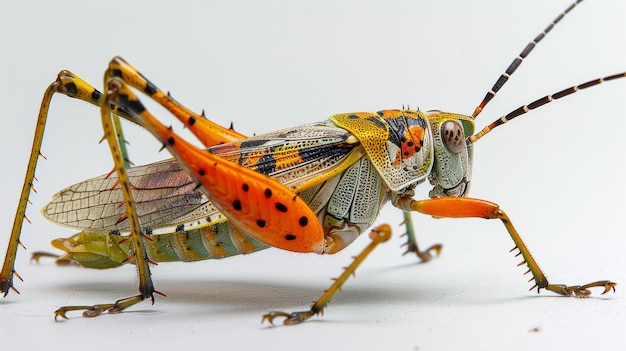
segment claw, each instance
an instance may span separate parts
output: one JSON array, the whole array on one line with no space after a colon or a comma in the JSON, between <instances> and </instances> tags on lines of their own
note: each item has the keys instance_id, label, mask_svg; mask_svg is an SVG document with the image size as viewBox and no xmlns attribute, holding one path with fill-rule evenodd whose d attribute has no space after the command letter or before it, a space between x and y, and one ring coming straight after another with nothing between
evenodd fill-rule
<instances>
[{"instance_id":1,"label":"claw","mask_svg":"<svg viewBox=\"0 0 626 351\"><path fill-rule=\"evenodd\" d=\"M70 311L83 311L83 317L88 318L96 317L106 312L110 314L121 313L127 308L144 300L145 299L144 295L136 295L118 300L114 303L104 304L99 304L88 306L67 306L61 307L54 312L55 316L55 321L58 321L58 316L68 320L66 313Z\"/></svg>"},{"instance_id":2,"label":"claw","mask_svg":"<svg viewBox=\"0 0 626 351\"><path fill-rule=\"evenodd\" d=\"M273 327L274 325L273 320L277 317L282 317L289 318L289 315L285 313L281 312L274 311L270 311L269 313L263 315L261 323L263 324L265 321L269 322Z\"/></svg>"},{"instance_id":3,"label":"claw","mask_svg":"<svg viewBox=\"0 0 626 351\"><path fill-rule=\"evenodd\" d=\"M59 255L46 252L39 251L35 252L31 255L31 262L33 262L39 264L41 259L45 257L48 258L48 257L54 259L55 263L59 266L63 266L78 265L78 263L72 259L64 258L63 257Z\"/></svg>"},{"instance_id":4,"label":"claw","mask_svg":"<svg viewBox=\"0 0 626 351\"><path fill-rule=\"evenodd\" d=\"M278 317L284 317L285 319L283 322L284 325L292 325L299 324L307 320L313 316L318 314L310 310L308 311L304 311L288 313L280 311L272 311L262 316L262 320L261 323L268 321L272 326L274 325L273 320Z\"/></svg>"},{"instance_id":5,"label":"claw","mask_svg":"<svg viewBox=\"0 0 626 351\"><path fill-rule=\"evenodd\" d=\"M407 250L402 254L405 255L411 253L415 253L419 259L423 262L427 262L436 257L430 252L434 251L436 254L436 256L439 256L442 249L442 244L436 244L423 251L420 251L417 246L412 244L412 243L408 241L402 246L407 246Z\"/></svg>"},{"instance_id":6,"label":"claw","mask_svg":"<svg viewBox=\"0 0 626 351\"><path fill-rule=\"evenodd\" d=\"M607 280L607 284L604 285L605 290L602 292L602 296L603 295L610 291L612 289L615 294L617 283L612 282L608 281Z\"/></svg>"},{"instance_id":7,"label":"claw","mask_svg":"<svg viewBox=\"0 0 626 351\"><path fill-rule=\"evenodd\" d=\"M54 319L55 317L55 321L58 321L57 317L60 317L67 320L69 319L66 315L66 311L61 309L57 309L54 313L55 314Z\"/></svg>"},{"instance_id":8,"label":"claw","mask_svg":"<svg viewBox=\"0 0 626 351\"><path fill-rule=\"evenodd\" d=\"M589 288L598 287L603 287L604 289L601 295L605 294L611 290L614 292L617 285L618 284L607 280L599 281L580 286L580 285L569 286L558 284L551 284L544 287L545 289L564 296L575 296L579 298L585 298L589 297L592 293ZM538 291L541 289L539 287Z\"/></svg>"},{"instance_id":9,"label":"claw","mask_svg":"<svg viewBox=\"0 0 626 351\"><path fill-rule=\"evenodd\" d=\"M7 296L11 290L15 292L16 294L20 295L19 289L18 291L13 284L13 276L16 275L19 279L23 281L21 277L19 277L13 269L8 277L9 278L2 278L0 282L0 293L2 293L3 297Z\"/></svg>"},{"instance_id":10,"label":"claw","mask_svg":"<svg viewBox=\"0 0 626 351\"><path fill-rule=\"evenodd\" d=\"M101 315L101 314L114 306L114 304L99 304L101 305L83 306L65 306L61 307L54 312L55 316L55 321L58 321L58 317L62 317L64 319L69 319L66 314L71 311L75 311L84 310L82 315L86 318L92 318Z\"/></svg>"}]
</instances>

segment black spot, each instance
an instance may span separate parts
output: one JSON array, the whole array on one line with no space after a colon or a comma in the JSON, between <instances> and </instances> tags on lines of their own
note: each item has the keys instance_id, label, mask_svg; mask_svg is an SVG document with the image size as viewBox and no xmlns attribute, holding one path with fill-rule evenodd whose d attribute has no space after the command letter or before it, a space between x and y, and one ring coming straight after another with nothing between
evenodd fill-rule
<instances>
[{"instance_id":1,"label":"black spot","mask_svg":"<svg viewBox=\"0 0 626 351\"><path fill-rule=\"evenodd\" d=\"M254 147L259 146L268 141L266 140L258 139L255 139L251 140L245 140L241 142L240 147L243 149L250 147Z\"/></svg>"},{"instance_id":2,"label":"black spot","mask_svg":"<svg viewBox=\"0 0 626 351\"><path fill-rule=\"evenodd\" d=\"M304 216L302 216L299 220L299 224L303 227L307 226L308 224L308 218Z\"/></svg>"},{"instance_id":3,"label":"black spot","mask_svg":"<svg viewBox=\"0 0 626 351\"><path fill-rule=\"evenodd\" d=\"M265 194L265 197L269 199L270 197L271 199L272 193L271 189L267 188L265 191L264 196Z\"/></svg>"},{"instance_id":4,"label":"black spot","mask_svg":"<svg viewBox=\"0 0 626 351\"><path fill-rule=\"evenodd\" d=\"M415 144L411 141L410 141L406 144L410 147L411 147Z\"/></svg>"},{"instance_id":5,"label":"black spot","mask_svg":"<svg viewBox=\"0 0 626 351\"><path fill-rule=\"evenodd\" d=\"M154 94L158 91L158 88L144 76L139 72L137 72L141 78L143 78L146 82L146 87L144 88L144 92L148 95L152 96Z\"/></svg>"},{"instance_id":6,"label":"black spot","mask_svg":"<svg viewBox=\"0 0 626 351\"><path fill-rule=\"evenodd\" d=\"M188 122L190 126L193 126L195 124L196 120L194 116L190 116Z\"/></svg>"},{"instance_id":7,"label":"black spot","mask_svg":"<svg viewBox=\"0 0 626 351\"><path fill-rule=\"evenodd\" d=\"M118 230L111 230L109 233L109 235L121 235L120 231Z\"/></svg>"},{"instance_id":8,"label":"black spot","mask_svg":"<svg viewBox=\"0 0 626 351\"><path fill-rule=\"evenodd\" d=\"M144 112L145 111L145 107L143 105L139 100L135 99L129 99L129 96L126 94L119 94L118 97L120 104L121 105L126 109L127 109L133 113L138 115Z\"/></svg>"},{"instance_id":9,"label":"black spot","mask_svg":"<svg viewBox=\"0 0 626 351\"><path fill-rule=\"evenodd\" d=\"M256 220L258 221L256 222L258 226L262 228L266 226L264 225L266 224L265 220L258 219L260 220Z\"/></svg>"},{"instance_id":10,"label":"black spot","mask_svg":"<svg viewBox=\"0 0 626 351\"><path fill-rule=\"evenodd\" d=\"M236 200L233 202L233 206L235 210L240 210L242 209L242 205L240 201L241 200Z\"/></svg>"},{"instance_id":11,"label":"black spot","mask_svg":"<svg viewBox=\"0 0 626 351\"><path fill-rule=\"evenodd\" d=\"M384 122L377 118L372 117L368 117L365 119L372 123L376 126L384 130L387 130L387 127L388 125L384 123Z\"/></svg>"},{"instance_id":12,"label":"black spot","mask_svg":"<svg viewBox=\"0 0 626 351\"><path fill-rule=\"evenodd\" d=\"M200 169L198 172L200 176L203 176L207 173L202 169Z\"/></svg>"},{"instance_id":13,"label":"black spot","mask_svg":"<svg viewBox=\"0 0 626 351\"><path fill-rule=\"evenodd\" d=\"M76 96L78 92L77 85L76 87L75 83L70 83L63 85L66 91L65 94L72 97Z\"/></svg>"},{"instance_id":14,"label":"black spot","mask_svg":"<svg viewBox=\"0 0 626 351\"><path fill-rule=\"evenodd\" d=\"M242 186L242 188L244 192L248 192L249 191L249 187L247 183L244 183Z\"/></svg>"},{"instance_id":15,"label":"black spot","mask_svg":"<svg viewBox=\"0 0 626 351\"><path fill-rule=\"evenodd\" d=\"M175 230L177 232L183 232L184 230L184 226L185 228L184 224L180 224L182 225L178 225Z\"/></svg>"},{"instance_id":16,"label":"black spot","mask_svg":"<svg viewBox=\"0 0 626 351\"><path fill-rule=\"evenodd\" d=\"M112 76L115 77L122 77L122 71L119 69L115 69L111 71Z\"/></svg>"},{"instance_id":17,"label":"black spot","mask_svg":"<svg viewBox=\"0 0 626 351\"><path fill-rule=\"evenodd\" d=\"M144 232L145 232L146 235L152 235L153 233L153 229L149 227L147 228L146 228Z\"/></svg>"},{"instance_id":18,"label":"black spot","mask_svg":"<svg viewBox=\"0 0 626 351\"><path fill-rule=\"evenodd\" d=\"M92 99L96 100L100 99L101 95L103 95L99 91L94 89L94 90L91 95Z\"/></svg>"},{"instance_id":19,"label":"black spot","mask_svg":"<svg viewBox=\"0 0 626 351\"><path fill-rule=\"evenodd\" d=\"M174 137L169 137L168 141L167 141L170 146L173 146L175 142L175 141Z\"/></svg>"},{"instance_id":20,"label":"black spot","mask_svg":"<svg viewBox=\"0 0 626 351\"><path fill-rule=\"evenodd\" d=\"M286 240L291 241L296 239L296 236L292 234L286 234L285 237Z\"/></svg>"},{"instance_id":21,"label":"black spot","mask_svg":"<svg viewBox=\"0 0 626 351\"><path fill-rule=\"evenodd\" d=\"M286 213L288 209L287 208L285 205L279 202L277 202L275 206L277 210L281 212Z\"/></svg>"}]
</instances>

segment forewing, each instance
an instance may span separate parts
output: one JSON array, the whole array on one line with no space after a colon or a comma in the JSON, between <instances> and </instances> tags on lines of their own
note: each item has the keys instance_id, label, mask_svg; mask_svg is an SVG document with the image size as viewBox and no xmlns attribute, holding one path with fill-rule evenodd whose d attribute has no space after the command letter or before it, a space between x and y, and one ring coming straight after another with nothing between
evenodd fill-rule
<instances>
[{"instance_id":1,"label":"forewing","mask_svg":"<svg viewBox=\"0 0 626 351\"><path fill-rule=\"evenodd\" d=\"M272 177L297 192L328 179L345 168L364 152L347 141L350 134L345 130L324 122L282 130L253 137L243 141L224 144L210 148L211 152L223 158ZM155 234L191 229L219 222L225 219L174 159L163 161L127 169L133 189L133 194L142 228L151 230ZM125 218L125 210L123 194L116 182L118 177L113 173L110 177L104 175L81 182L58 192L47 206L42 209L43 216L58 224L82 230L104 233L128 231L128 222Z\"/></svg>"},{"instance_id":2,"label":"forewing","mask_svg":"<svg viewBox=\"0 0 626 351\"><path fill-rule=\"evenodd\" d=\"M357 158L363 155L354 143L348 141L351 134L329 122L321 122L277 131L247 139L243 141L215 146L209 149L213 153L218 155L222 158L270 176L295 191L299 192L325 180L344 169Z\"/></svg>"},{"instance_id":3,"label":"forewing","mask_svg":"<svg viewBox=\"0 0 626 351\"><path fill-rule=\"evenodd\" d=\"M182 225L186 229L213 222L223 220L221 215L196 186L173 158L163 161L128 169L128 173L133 189L133 193L142 227L169 232ZM128 222L125 218L125 210L123 194L117 183L117 176L114 174L109 177L104 175L81 182L62 190L54 195L50 203L41 210L44 217L56 223L81 230L86 229L96 232L107 233L114 231L124 232L128 230Z\"/></svg>"}]
</instances>

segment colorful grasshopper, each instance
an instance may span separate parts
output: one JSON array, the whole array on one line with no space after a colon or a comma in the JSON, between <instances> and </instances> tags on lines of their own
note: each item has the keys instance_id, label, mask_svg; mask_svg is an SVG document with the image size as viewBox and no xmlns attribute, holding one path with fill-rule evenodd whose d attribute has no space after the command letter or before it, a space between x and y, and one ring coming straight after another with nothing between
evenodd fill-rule
<instances>
[{"instance_id":1,"label":"colorful grasshopper","mask_svg":"<svg viewBox=\"0 0 626 351\"><path fill-rule=\"evenodd\" d=\"M113 156L117 177L108 175L84 181L59 192L44 210L45 216L55 222L83 230L70 238L54 240L53 245L66 253L58 260L70 260L91 268L107 268L133 262L138 268L140 294L102 305L60 307L54 315L66 318L67 311L84 310L84 316L94 316L106 311L119 312L157 293L150 277L149 264L159 261L188 261L224 257L274 247L297 252L335 253L346 247L374 223L381 207L388 202L404 211L408 229L407 252L415 252L423 261L442 248L438 245L421 251L412 232L409 212L414 211L437 217L475 217L501 220L533 277L537 290L546 289L565 296L588 297L592 287L604 287L604 294L617 285L609 280L578 286L550 284L504 212L495 203L467 197L471 178L473 144L496 127L535 108L588 87L626 76L622 73L591 81L544 97L517 109L475 133L474 120L539 41L580 1L573 4L528 45L501 76L471 116L436 111L424 112L408 109L334 115L325 121L248 138L190 111L165 94L121 58L113 58L105 74L105 91L101 93L70 72L62 71L44 94L29 164L3 268L0 274L2 292L6 295L13 288L14 261L41 145L49 104L55 92L90 102L100 107L105 135ZM119 121L119 116L141 125L155 135L176 159L129 168ZM382 225L371 231L372 242L308 311L290 313L270 312L262 317L271 323L277 317L285 317L285 324L295 324L321 313L334 294L375 246L391 237L390 226ZM154 118L135 96L131 87L143 92L175 115L208 148L203 150L192 146ZM414 188L428 180L433 187L428 200L413 200Z\"/></svg>"}]
</instances>

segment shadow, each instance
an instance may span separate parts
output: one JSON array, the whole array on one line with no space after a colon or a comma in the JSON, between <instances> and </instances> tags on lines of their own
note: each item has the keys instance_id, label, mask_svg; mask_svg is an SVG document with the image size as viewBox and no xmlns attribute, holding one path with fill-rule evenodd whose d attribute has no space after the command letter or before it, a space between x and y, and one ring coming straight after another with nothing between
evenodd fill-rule
<instances>
[{"instance_id":1,"label":"shadow","mask_svg":"<svg viewBox=\"0 0 626 351\"><path fill-rule=\"evenodd\" d=\"M124 312L136 314L156 314L167 313L169 318L201 316L217 316L214 318L227 318L253 314L258 314L260 320L262 315L273 310L280 310L288 312L307 310L312 302L320 297L325 289L331 285L329 281L311 283L304 281L290 282L288 278L279 281L248 278L195 278L170 276L158 278L157 286L167 297L155 295L156 305L150 305L145 301ZM480 290L465 294L459 291L459 282L451 277L450 280L431 282L428 278L420 279L420 273L427 265L416 262L373 268L356 275L360 279L350 280L345 288L333 297L331 305L351 310L363 308L385 308L385 306L411 306L411 310L419 310L421 306L494 306L510 303L524 303L538 297L564 297L543 291L541 294L520 292L517 294L485 299L481 297ZM110 303L118 299L136 294L136 281L121 281L55 284L49 287L51 294L67 295L68 291L81 297L82 302L74 298L63 301L58 301L60 305ZM610 299L613 297L594 293L591 298ZM80 313L72 312L69 318L78 317ZM321 322L325 319L314 318L310 321ZM283 320L277 319L277 324L281 324Z\"/></svg>"},{"instance_id":2,"label":"shadow","mask_svg":"<svg viewBox=\"0 0 626 351\"><path fill-rule=\"evenodd\" d=\"M17 303L17 301L4 298L1 298L0 301L0 306L7 305L7 306L13 304Z\"/></svg>"},{"instance_id":3,"label":"shadow","mask_svg":"<svg viewBox=\"0 0 626 351\"><path fill-rule=\"evenodd\" d=\"M270 311L277 310L288 312L308 310L311 302L319 298L328 286L317 286L313 284L281 282L222 280L159 279L158 288L168 296L162 297L155 294L155 305L149 305L149 301L145 301L131 308L123 313L144 314L149 315L167 313L169 318L187 318L195 316L227 316L234 318L243 315L258 314L260 323L262 315ZM330 305L336 308L340 307L349 309L384 306L390 303L396 304L414 304L425 303L433 299L429 297L425 298L418 292L404 290L380 286L368 287L351 285L334 296ZM110 303L120 298L130 296L136 293L128 282L96 282L87 284L75 283L57 285L50 293L67 294L68 291L81 296L80 300L73 298L71 300L59 301L59 305L73 305ZM81 311L67 313L70 319L81 317ZM325 319L313 318L309 322L320 322ZM282 318L275 321L276 326L282 325Z\"/></svg>"},{"instance_id":4,"label":"shadow","mask_svg":"<svg viewBox=\"0 0 626 351\"><path fill-rule=\"evenodd\" d=\"M193 304L199 301L213 301L222 304L255 307L280 304L285 305L299 305L303 296L307 296L309 302L311 296L319 297L328 286L321 285L284 283L247 280L243 281L231 280L184 280L160 279L158 283L159 290L164 292L168 301L184 304ZM87 283L71 283L58 285L52 289L61 292L67 292L67 290L86 295L91 295L96 290L100 296L108 295L135 294L128 282L91 282ZM393 294L394 289L371 287L351 287L334 297L347 296L358 292L359 297L365 299L364 302L373 302L382 297L389 298L400 297Z\"/></svg>"}]
</instances>

